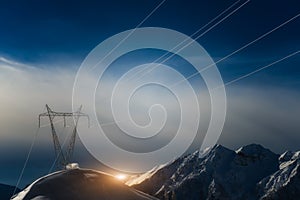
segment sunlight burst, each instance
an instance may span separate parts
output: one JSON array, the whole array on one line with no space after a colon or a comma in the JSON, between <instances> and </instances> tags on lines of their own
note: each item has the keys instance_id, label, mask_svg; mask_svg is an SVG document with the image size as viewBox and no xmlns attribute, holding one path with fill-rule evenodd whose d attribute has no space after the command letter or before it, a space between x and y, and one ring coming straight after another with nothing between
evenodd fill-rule
<instances>
[{"instance_id":1,"label":"sunlight burst","mask_svg":"<svg viewBox=\"0 0 300 200\"><path fill-rule=\"evenodd\" d=\"M117 174L119 175L115 175L115 178L122 181L126 179L128 177L124 174Z\"/></svg>"}]
</instances>

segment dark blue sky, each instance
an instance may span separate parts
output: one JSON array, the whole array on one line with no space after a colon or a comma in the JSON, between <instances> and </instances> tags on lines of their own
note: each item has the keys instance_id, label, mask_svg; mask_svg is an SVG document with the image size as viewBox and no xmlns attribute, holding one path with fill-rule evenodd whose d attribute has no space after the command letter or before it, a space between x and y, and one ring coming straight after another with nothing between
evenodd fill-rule
<instances>
[{"instance_id":1,"label":"dark blue sky","mask_svg":"<svg viewBox=\"0 0 300 200\"><path fill-rule=\"evenodd\" d=\"M21 62L48 67L52 65L78 68L85 57L97 44L109 37L122 31L136 27L161 1L140 0L118 1L39 1L7 1L1 3L0 12L0 55ZM203 36L197 40L216 61L277 26L300 12L300 3L296 0L279 1L265 0L253 0ZM296 19L263 39L231 57L219 63L218 66L226 82L252 71L258 67L269 63L299 49L300 37L300 20ZM192 34L236 1L225 1L221 0L205 1L194 0L190 1L172 0L164 3L142 26L164 27L176 30L188 35ZM286 79L298 82L299 76L299 67L296 66L299 61L299 55L286 61L276 65L274 69L263 72L264 76L272 76L272 82L277 82L283 75ZM236 7L246 1L242 0Z\"/></svg>"},{"instance_id":2,"label":"dark blue sky","mask_svg":"<svg viewBox=\"0 0 300 200\"><path fill-rule=\"evenodd\" d=\"M162 0L78 1L53 1L25 0L23 1L9 1L1 2L0 9L0 56L15 61L44 68L61 67L78 69L83 60L94 47L107 38L118 33L136 27ZM299 137L295 133L299 133L298 125L287 116L286 110L293 111L288 102L300 97L300 54L286 60L226 88L229 100L228 107L229 117L223 134L219 142L235 147L255 141L271 141L263 143L279 152L285 149L299 149L298 142ZM291 18L300 13L300 0L277 1L271 0L252 0L227 19L197 40L207 51L215 61L227 55ZM263 39L225 60L217 64L225 83L281 58L300 49L300 17L272 33ZM161 27L173 29L188 35L192 34L236 1L232 0L213 0L209 1L199 0L168 0L140 27ZM226 138L230 138L234 134L247 132L248 127L235 121L243 117L257 124L261 123L264 130L257 129L257 134L261 134L261 140L255 140L256 135L252 137L251 133L236 137L241 143L230 142ZM14 177L7 175L5 181L13 184L20 171L22 159L7 155L4 159L9 160L1 167L12 169ZM241 101L248 98L250 103L256 104L242 107L235 106L237 97L245 97ZM252 95L251 90L233 90L242 85L251 87L260 91ZM285 131L291 135L291 140L282 141L280 135ZM257 94L266 99L267 105L256 100ZM278 134L278 144L275 136L263 135L263 131ZM37 167L28 169L34 170L41 167L34 162ZM270 112L262 111L263 107L271 111ZM274 113L279 114L280 122L277 118ZM276 126L282 123L282 130ZM241 0L236 7L246 1ZM17 165L17 170L9 166ZM21 154L16 149L14 154ZM49 167L46 162L43 168ZM26 175L31 178L31 172ZM297 110L294 114L299 116ZM273 109L279 109L273 113ZM275 117L271 120L271 114ZM4 150L1 154L7 154ZM283 95L278 94L283 91Z\"/></svg>"},{"instance_id":3,"label":"dark blue sky","mask_svg":"<svg viewBox=\"0 0 300 200\"><path fill-rule=\"evenodd\" d=\"M22 62L43 64L72 63L78 65L91 49L108 37L125 30L133 28L143 20L160 2L147 0L111 1L39 1L7 1L1 3L0 12L0 54ZM300 12L300 3L296 0L279 1L265 0L253 0L233 15L198 40L215 59L226 55L290 18ZM190 35L236 1L225 1L221 0L205 1L194 0L190 1L172 0L164 3L142 26L154 26L170 28ZM273 33L263 40L232 57L234 59L254 62L260 62L280 56L299 49L300 20L295 20L281 29Z\"/></svg>"}]
</instances>

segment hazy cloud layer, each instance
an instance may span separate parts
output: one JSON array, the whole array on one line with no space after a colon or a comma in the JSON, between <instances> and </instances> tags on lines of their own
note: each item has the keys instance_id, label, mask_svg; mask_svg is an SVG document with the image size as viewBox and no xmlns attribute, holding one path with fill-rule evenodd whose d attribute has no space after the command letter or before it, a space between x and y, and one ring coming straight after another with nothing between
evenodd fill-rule
<instances>
[{"instance_id":1,"label":"hazy cloud layer","mask_svg":"<svg viewBox=\"0 0 300 200\"><path fill-rule=\"evenodd\" d=\"M44 107L46 103L52 106L55 110L70 111L72 100L72 89L76 71L72 70L56 68L46 69L37 68L5 59L0 57L0 121L1 125L0 134L0 143L1 167L5 169L9 168L13 171L15 166L14 174L17 175L26 155L26 152L37 128L37 115L44 111ZM300 96L299 91L290 90L282 88L271 88L243 86L238 83L227 88L228 108L227 116L224 129L219 142L226 146L235 148L250 143L259 143L268 147L277 152L281 152L287 149L295 150L300 148L298 142L300 138L299 132L300 128L299 118L300 110L299 104ZM43 163L33 165L32 169L38 168L47 171L53 155L46 153L52 150L50 131L49 127L45 127L40 129L40 134L38 138L33 160L38 161L48 160L44 166ZM204 134L206 130L210 115L208 94L199 90L197 95L201 103L201 118L198 138L193 144L192 149L199 147ZM143 104L137 99L135 102L140 109L134 111L135 119L142 124L148 120ZM90 159L92 163L96 163L86 152L82 153L82 145L80 149L76 151L78 158L86 161ZM105 128L108 131L115 132L117 128L113 125ZM105 111L99 116L104 120L108 121L112 119L105 116ZM172 100L168 109L176 107L176 101ZM172 126L164 130L172 136ZM145 105L156 99L155 95L152 100L145 101ZM178 120L175 116L169 122L175 122ZM144 98L145 93L141 93L140 100ZM100 93L99 100L105 101ZM43 124L49 123L45 118ZM9 182L14 180L6 179ZM104 84L110 84L109 81Z\"/></svg>"}]
</instances>

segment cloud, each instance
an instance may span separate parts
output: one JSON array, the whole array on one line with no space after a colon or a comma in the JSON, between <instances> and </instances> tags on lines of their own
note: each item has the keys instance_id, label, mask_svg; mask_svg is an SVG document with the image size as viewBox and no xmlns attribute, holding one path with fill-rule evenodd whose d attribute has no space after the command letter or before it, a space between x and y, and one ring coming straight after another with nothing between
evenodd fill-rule
<instances>
[{"instance_id":1,"label":"cloud","mask_svg":"<svg viewBox=\"0 0 300 200\"><path fill-rule=\"evenodd\" d=\"M72 83L74 79L74 72L63 69L59 70L58 69L44 70L22 64L2 58L1 61L6 61L0 63L0 87L1 95L0 104L1 110L0 119L3 124L1 128L1 139L6 138L21 138L26 137L32 133L37 123L36 119L38 114L43 111L45 104L56 105L60 108L64 107L69 108L71 100Z\"/></svg>"},{"instance_id":2,"label":"cloud","mask_svg":"<svg viewBox=\"0 0 300 200\"><path fill-rule=\"evenodd\" d=\"M4 171L8 168L12 170L13 175L3 175L3 179L13 184L21 168L29 146L37 129L38 124L37 115L44 112L45 103L49 104L54 110L67 112L71 110L73 85L76 73L75 68L39 68L9 60L1 57L0 62L0 120L1 124L0 135L0 156L4 164L0 166L0 171ZM236 83L226 88L227 92L227 115L225 125L219 143L235 149L248 143L259 143L279 153L286 149L299 150L300 130L299 116L300 112L299 102L300 98L300 91L291 89L266 86L247 86ZM173 95L163 88L155 89L149 87L137 92L130 103L132 110L132 118L139 124L144 125L149 123L149 104L160 103L170 111L167 123L169 123L163 131L167 133L154 142L137 146L147 151L164 144L170 139L178 124L178 103ZM50 127L40 128L38 138L31 159L29 170L35 171L36 177L40 176L36 171L41 170L41 173L47 173L54 157ZM198 84L202 86L193 87L196 91L197 97L200 103L200 122L198 135L189 151L194 150L200 146L207 129L210 117L210 105L209 94L203 88L204 83ZM100 103L97 110L99 119L103 122L113 122L109 107L110 100L109 95L113 85L118 77L109 76L100 83L101 87L97 89L96 102ZM77 147L75 153L76 159L85 165L99 166L98 162L90 156L81 144L77 142ZM104 127L105 131L111 133L111 138L121 146L130 147L131 143L119 136L123 132L113 123ZM35 177L30 172L24 179L31 180ZM86 76L87 86L95 77ZM62 130L62 123L57 123L58 129ZM43 119L42 124L48 124L48 119ZM173 79L167 75L160 78ZM71 131L71 127L63 132L67 133ZM190 94L183 94L188 99ZM125 94L120 94L121 100ZM186 92L182 87L182 93Z\"/></svg>"},{"instance_id":3,"label":"cloud","mask_svg":"<svg viewBox=\"0 0 300 200\"><path fill-rule=\"evenodd\" d=\"M299 133L300 127L299 120L300 109L299 105L300 95L299 91L294 90L287 88L257 86L253 87L235 85L237 86L227 87L228 103L228 107L227 117L222 135L220 139L220 142L234 148L251 143L260 143L274 151L280 153L288 149L293 150L298 150L300 137Z\"/></svg>"},{"instance_id":4,"label":"cloud","mask_svg":"<svg viewBox=\"0 0 300 200\"><path fill-rule=\"evenodd\" d=\"M54 110L60 111L71 111L72 99L72 92L76 71L68 68L46 68L42 69L23 64L3 58L1 58L0 69L0 89L1 93L0 106L1 108L0 119L2 123L1 130L1 139L0 143L4 143L0 147L3 151L9 146L4 144L12 143L17 145L21 148L29 144L35 132L38 123L37 116L44 111L45 104L49 104ZM178 103L175 98L171 93L164 95L167 90L163 88L157 89L147 88L137 92L130 104L132 108L132 118L140 124L145 124L149 123L149 115L148 111L151 104L160 103L165 105L168 111L168 126L163 130L169 133L176 132L176 127L171 124L178 124L179 117L178 112ZM112 77L109 77L100 83L102 90L97 92L97 98L99 101L99 118L105 122L110 122L114 120L111 116L111 111L109 110L110 100L108 94L111 87L115 82ZM39 144L50 143L51 139L49 132L49 127L46 127L41 130ZM114 132L116 127L110 126L106 126L106 132ZM88 76L84 80L88 83L96 77ZM122 97L128 91L124 91L124 94L121 94L119 101L122 101ZM188 93L185 96L186 101L190 101ZM154 118L159 117L159 111L157 116L154 111ZM203 95L200 102L206 101ZM41 123L48 123L47 118ZM165 140L169 137L164 136L161 140ZM149 144L149 148L153 145ZM182 90L183 94L186 91Z\"/></svg>"},{"instance_id":5,"label":"cloud","mask_svg":"<svg viewBox=\"0 0 300 200\"><path fill-rule=\"evenodd\" d=\"M72 91L74 80L76 73L75 69L61 68L48 68L41 69L0 57L0 88L1 94L0 105L1 109L0 118L2 124L1 129L1 141L3 144L7 140L17 143L24 143L24 138L28 143L34 132L37 125L37 115L42 112L46 103L50 105L56 110L61 110L70 111L72 102ZM254 86L246 86L238 85L227 87L228 107L227 118L223 133L220 142L226 145L236 147L242 144L254 142L258 142L271 147L278 151L281 151L289 146L296 148L295 139L299 139L296 133L300 128L296 120L299 113L300 113L298 104L300 95L298 91L290 90L286 88L269 88ZM149 105L159 101L163 104L167 104L168 110L171 111L178 108L178 103L171 94L163 95L163 90L152 89L150 87L137 93L131 102L132 114L133 119L140 124L145 124L149 123L149 117L148 113ZM199 135L199 139L194 143L194 147L199 146L207 128L210 116L210 105L209 97L207 92L202 91L203 88L198 88L196 91L200 104L201 112L201 117ZM101 84L101 89L96 96L96 101L109 105L110 99L109 92L112 88L111 85L115 83L117 77L107 77ZM110 111L104 106L99 105L99 118L105 122L109 122L113 121ZM178 117L171 113L170 123L178 123ZM113 124L106 127L107 131L116 130ZM87 82L96 77L86 77ZM176 130L171 127L165 130L171 131ZM186 98L190 98L189 94L185 94ZM171 79L166 74L165 79Z\"/></svg>"}]
</instances>

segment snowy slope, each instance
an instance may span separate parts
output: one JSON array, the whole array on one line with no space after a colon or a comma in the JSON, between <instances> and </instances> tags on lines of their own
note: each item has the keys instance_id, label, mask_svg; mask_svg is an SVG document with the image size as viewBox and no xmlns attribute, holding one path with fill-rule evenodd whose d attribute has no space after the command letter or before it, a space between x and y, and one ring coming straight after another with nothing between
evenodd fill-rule
<instances>
[{"instance_id":1,"label":"snowy slope","mask_svg":"<svg viewBox=\"0 0 300 200\"><path fill-rule=\"evenodd\" d=\"M166 174L176 170L174 168L173 171L170 167L170 166L174 166L174 162L179 162L177 161L181 159L176 160L178 159L175 160L165 164L159 165L150 170L149 171L142 174L134 175L130 176L127 180L125 184L129 186L136 185L137 185L146 180L151 179L151 177L155 174L161 173L164 177L162 177L156 182L164 182L166 179L171 178Z\"/></svg>"},{"instance_id":2,"label":"snowy slope","mask_svg":"<svg viewBox=\"0 0 300 200\"><path fill-rule=\"evenodd\" d=\"M132 186L148 193L152 194L161 199L191 200L196 199L230 199L234 200L247 199L256 199L256 186L259 181L273 173L279 169L278 156L269 150L259 145L253 144L241 148L237 151L233 151L220 145L216 145L204 154L199 155L199 151L191 154L172 163L151 176L139 184ZM164 170L168 172L169 179L164 180L161 172ZM162 186L158 189L156 184L157 180L163 180ZM149 187L154 184L156 187Z\"/></svg>"},{"instance_id":3,"label":"snowy slope","mask_svg":"<svg viewBox=\"0 0 300 200\"><path fill-rule=\"evenodd\" d=\"M155 168L149 172L147 172L144 174L135 178L129 180L126 184L130 185L139 190L141 190L141 189L148 194L153 195L161 188L166 181L170 180L170 178L177 169L181 163L184 158L180 158L162 167L160 166ZM137 183L138 181L138 184L134 184Z\"/></svg>"},{"instance_id":4,"label":"snowy slope","mask_svg":"<svg viewBox=\"0 0 300 200\"><path fill-rule=\"evenodd\" d=\"M279 159L280 165L280 170L276 171L275 173L271 175L259 182L258 186L258 190L260 195L260 199L266 200L271 199L278 200L285 199L283 200L296 199L300 199L300 151L294 153L289 151L282 154Z\"/></svg>"},{"instance_id":5,"label":"snowy slope","mask_svg":"<svg viewBox=\"0 0 300 200\"><path fill-rule=\"evenodd\" d=\"M46 176L41 178L37 180L16 196L11 199L16 200L70 200L68 199L77 200L97 200L101 199L110 200L152 200L157 199L139 191L131 188L125 185L111 176L97 171L85 169L74 169L72 170L60 171Z\"/></svg>"}]
</instances>

